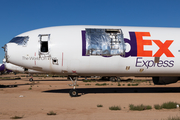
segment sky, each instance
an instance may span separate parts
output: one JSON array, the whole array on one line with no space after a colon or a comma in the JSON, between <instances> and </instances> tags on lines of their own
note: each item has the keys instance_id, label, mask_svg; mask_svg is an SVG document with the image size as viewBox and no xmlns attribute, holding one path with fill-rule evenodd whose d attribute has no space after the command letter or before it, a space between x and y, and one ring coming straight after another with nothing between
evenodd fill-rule
<instances>
[{"instance_id":1,"label":"sky","mask_svg":"<svg viewBox=\"0 0 180 120\"><path fill-rule=\"evenodd\" d=\"M1 48L15 36L24 32L40 28L55 26L74 25L96 25L119 26L133 26L156 27L180 27L180 0L0 0L0 62L1 64L4 57L4 50Z\"/></svg>"}]
</instances>

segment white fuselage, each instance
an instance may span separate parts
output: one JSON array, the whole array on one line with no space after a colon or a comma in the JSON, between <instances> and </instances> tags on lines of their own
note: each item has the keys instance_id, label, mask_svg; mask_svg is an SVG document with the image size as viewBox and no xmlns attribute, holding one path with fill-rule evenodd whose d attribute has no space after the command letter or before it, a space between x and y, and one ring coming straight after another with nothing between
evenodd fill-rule
<instances>
[{"instance_id":1,"label":"white fuselage","mask_svg":"<svg viewBox=\"0 0 180 120\"><path fill-rule=\"evenodd\" d=\"M7 43L5 48L7 61L16 65L21 66L25 68L32 69L48 73L53 73L65 75L80 75L88 76L92 75L103 76L180 76L180 36L179 38L180 28L165 28L143 27L135 27L95 26L62 26L60 27L52 27L34 30L18 35L19 36L28 36L29 39L25 45L19 45L13 42ZM87 37L84 32L85 32L87 28L96 29L122 29L125 45L125 57L118 55L107 56L99 55L85 55L87 48L87 43L83 43L87 41ZM44 41L48 43L48 51L42 52L41 46ZM154 61L157 57L158 62Z\"/></svg>"}]
</instances>

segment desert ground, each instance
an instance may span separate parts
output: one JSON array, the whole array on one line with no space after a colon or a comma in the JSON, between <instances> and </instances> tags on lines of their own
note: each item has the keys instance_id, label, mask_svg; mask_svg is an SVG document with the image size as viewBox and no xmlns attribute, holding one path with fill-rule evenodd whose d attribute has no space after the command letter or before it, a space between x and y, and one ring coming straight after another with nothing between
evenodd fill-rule
<instances>
[{"instance_id":1,"label":"desert ground","mask_svg":"<svg viewBox=\"0 0 180 120\"><path fill-rule=\"evenodd\" d=\"M129 77L123 77L121 82L113 82L100 80L96 79L91 82L83 82L83 79L79 79L77 89L79 93L78 97L69 97L69 91L73 87L68 85L72 82L65 77L34 77L34 82L29 82L29 77L24 74L9 74L5 75L0 75L0 82L1 85L0 90L0 120L10 120L17 116L24 120L52 120L50 119L59 120L124 120L166 120L170 117L180 116L180 108L170 109L166 109L156 110L154 107L155 104L161 104L170 101L180 103L180 80L179 82L167 85L154 85L151 78L138 78L130 77L132 79L137 80L138 84L137 86L130 86L127 84L135 84L134 80L133 82L126 81ZM135 111L129 110L129 104L140 105L140 104L153 106L151 110ZM108 108L112 106L120 106L122 110L111 110ZM52 111L57 115L46 115ZM98 86L97 83L102 84L107 83L102 86ZM97 107L97 105L101 105L104 107ZM88 78L89 81L92 78Z\"/></svg>"}]
</instances>

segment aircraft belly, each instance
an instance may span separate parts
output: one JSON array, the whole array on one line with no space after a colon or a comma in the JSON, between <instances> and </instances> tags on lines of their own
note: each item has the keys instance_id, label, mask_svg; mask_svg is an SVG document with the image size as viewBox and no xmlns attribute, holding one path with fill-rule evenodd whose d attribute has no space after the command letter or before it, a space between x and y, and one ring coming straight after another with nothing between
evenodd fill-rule
<instances>
[{"instance_id":1,"label":"aircraft belly","mask_svg":"<svg viewBox=\"0 0 180 120\"><path fill-rule=\"evenodd\" d=\"M80 63L84 63L82 64L78 64L75 66L79 65L76 70L78 72L81 74L87 74L85 73L94 74L105 74L124 75L136 75L140 76L157 75L165 75L163 74L171 75L175 75L175 76L179 75L178 69L175 65L175 61L171 59L163 60L159 62L161 63L155 63L153 60L155 59L151 57L138 58L134 57L127 58L123 58L119 56L110 58L99 58L95 56L92 56L88 59L90 60L86 63L90 66L85 65L87 66L82 65L85 64L84 60L79 62ZM82 71L85 69L86 69L86 71Z\"/></svg>"}]
</instances>

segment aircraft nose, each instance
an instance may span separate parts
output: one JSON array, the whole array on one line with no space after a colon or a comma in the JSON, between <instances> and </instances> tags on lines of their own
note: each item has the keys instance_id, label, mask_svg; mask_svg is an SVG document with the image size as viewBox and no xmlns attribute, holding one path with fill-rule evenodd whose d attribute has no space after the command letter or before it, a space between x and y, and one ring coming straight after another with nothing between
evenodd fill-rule
<instances>
[{"instance_id":1,"label":"aircraft nose","mask_svg":"<svg viewBox=\"0 0 180 120\"><path fill-rule=\"evenodd\" d=\"M1 47L4 49L5 55L5 62L8 62L8 53L7 48L7 44L5 44L4 47ZM3 61L4 63L4 60Z\"/></svg>"},{"instance_id":2,"label":"aircraft nose","mask_svg":"<svg viewBox=\"0 0 180 120\"><path fill-rule=\"evenodd\" d=\"M5 59L7 63L14 63L14 64L19 61L20 61L18 54L19 52L20 54L20 51L17 45L13 43L6 43L8 44L4 45L4 48L3 46L5 53Z\"/></svg>"},{"instance_id":3,"label":"aircraft nose","mask_svg":"<svg viewBox=\"0 0 180 120\"><path fill-rule=\"evenodd\" d=\"M23 58L19 55L21 55L22 52L23 54L22 46L23 48L27 46L27 42L29 41L29 37L27 36L18 36L16 37L15 37L3 47L5 52L5 58L7 63L10 62L10 63L19 64L21 62L21 58Z\"/></svg>"}]
</instances>

